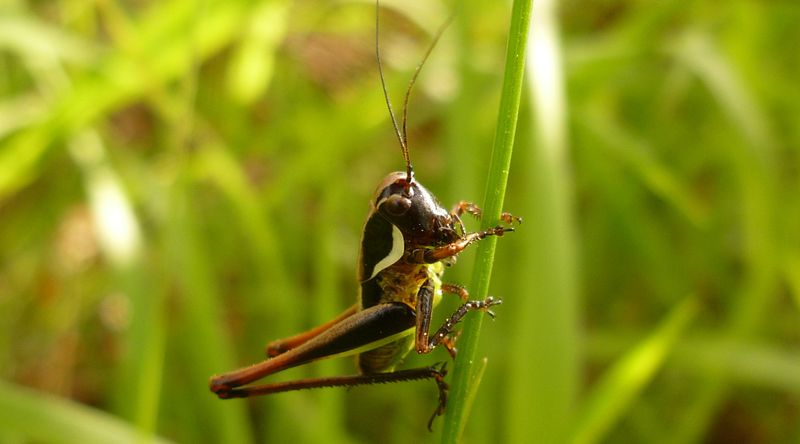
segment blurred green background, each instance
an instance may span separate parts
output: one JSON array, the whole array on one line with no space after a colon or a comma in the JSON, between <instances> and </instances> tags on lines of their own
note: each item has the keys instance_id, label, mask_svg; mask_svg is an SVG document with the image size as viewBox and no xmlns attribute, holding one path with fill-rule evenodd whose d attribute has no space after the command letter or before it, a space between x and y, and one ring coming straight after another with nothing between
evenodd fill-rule
<instances>
[{"instance_id":1,"label":"blurred green background","mask_svg":"<svg viewBox=\"0 0 800 444\"><path fill-rule=\"evenodd\" d=\"M424 428L437 396L430 382L290 393L250 400L219 401L206 388L210 375L262 360L264 344L328 320L356 301L355 271L360 231L374 187L387 172L403 168L378 83L374 57L374 3L361 1L24 1L6 0L0 7L0 442L131 442L151 439L179 442L437 442L441 418L431 434ZM535 2L527 78L505 208L526 219L518 231L499 240L491 293L504 299L494 322L484 322L479 353L489 359L463 442L800 443L800 142L800 3L794 0L676 1L540 1ZM437 27L456 9L456 17L423 71L410 106L409 138L417 177L448 206L462 198L480 202L497 114L510 9L508 2L384 0L382 39L390 91L398 108L408 80ZM277 375L272 380L354 372L351 359L321 362ZM473 257L466 251L445 280L468 284ZM430 356L408 358L408 367L449 360L441 349ZM437 311L439 320L458 305L449 299Z\"/></svg>"}]
</instances>

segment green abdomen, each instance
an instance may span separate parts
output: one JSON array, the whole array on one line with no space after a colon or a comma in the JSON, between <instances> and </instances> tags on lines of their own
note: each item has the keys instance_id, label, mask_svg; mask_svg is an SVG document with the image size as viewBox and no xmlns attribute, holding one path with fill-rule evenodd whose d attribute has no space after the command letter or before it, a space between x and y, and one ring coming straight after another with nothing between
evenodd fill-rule
<instances>
[{"instance_id":1,"label":"green abdomen","mask_svg":"<svg viewBox=\"0 0 800 444\"><path fill-rule=\"evenodd\" d=\"M439 263L425 265L397 263L383 270L372 279L361 283L361 309L389 302L402 302L416 309L417 295L421 287L426 281L430 281L434 287L434 307L441 298L441 276L443 272L443 265ZM414 328L409 328L405 337L360 354L357 360L359 369L363 374L378 373L392 371L403 359L414 346Z\"/></svg>"},{"instance_id":2,"label":"green abdomen","mask_svg":"<svg viewBox=\"0 0 800 444\"><path fill-rule=\"evenodd\" d=\"M357 362L359 370L362 374L382 373L394 370L397 365L401 363L413 346L414 338L412 334L414 329L409 329L409 334L401 339L371 350L361 353L357 358Z\"/></svg>"}]
</instances>

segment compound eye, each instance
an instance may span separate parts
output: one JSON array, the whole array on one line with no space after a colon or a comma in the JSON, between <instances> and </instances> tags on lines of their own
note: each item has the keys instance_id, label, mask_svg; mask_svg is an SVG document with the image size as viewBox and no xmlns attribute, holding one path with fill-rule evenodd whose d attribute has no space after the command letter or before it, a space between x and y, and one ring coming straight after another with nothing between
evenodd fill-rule
<instances>
[{"instance_id":1,"label":"compound eye","mask_svg":"<svg viewBox=\"0 0 800 444\"><path fill-rule=\"evenodd\" d=\"M397 194L393 194L384 201L382 205L386 212L394 216L402 216L410 209L411 205L411 200L401 195Z\"/></svg>"}]
</instances>

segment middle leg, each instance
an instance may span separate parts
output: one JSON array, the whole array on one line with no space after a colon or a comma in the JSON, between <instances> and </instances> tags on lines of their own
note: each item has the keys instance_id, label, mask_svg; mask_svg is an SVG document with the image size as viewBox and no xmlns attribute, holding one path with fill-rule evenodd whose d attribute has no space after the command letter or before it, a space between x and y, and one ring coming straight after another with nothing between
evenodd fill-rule
<instances>
[{"instance_id":1,"label":"middle leg","mask_svg":"<svg viewBox=\"0 0 800 444\"><path fill-rule=\"evenodd\" d=\"M420 289L417 295L416 318L415 348L418 354L430 353L438 345L449 342L449 337L457 323L470 311L484 311L492 317L495 315L488 308L502 303L502 300L490 296L483 300L469 300L463 303L452 315L448 317L440 328L431 336L430 327L435 289L433 284L429 278ZM464 288L458 287L465 292Z\"/></svg>"}]
</instances>

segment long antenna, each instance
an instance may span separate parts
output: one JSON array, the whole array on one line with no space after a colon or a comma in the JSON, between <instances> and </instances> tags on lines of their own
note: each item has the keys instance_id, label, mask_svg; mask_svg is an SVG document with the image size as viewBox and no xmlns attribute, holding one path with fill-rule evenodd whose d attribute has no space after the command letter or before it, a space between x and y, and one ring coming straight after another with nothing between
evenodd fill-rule
<instances>
[{"instance_id":1,"label":"long antenna","mask_svg":"<svg viewBox=\"0 0 800 444\"><path fill-rule=\"evenodd\" d=\"M405 94L403 108L402 131L403 136L407 144L407 126L408 106L411 92L423 66L426 62L442 35L454 18L454 14L451 14L448 18L438 29L431 43L427 49L421 61L417 66Z\"/></svg>"},{"instance_id":2,"label":"long antenna","mask_svg":"<svg viewBox=\"0 0 800 444\"><path fill-rule=\"evenodd\" d=\"M391 103L386 84L382 64L380 49L380 0L376 0L376 55L382 88L389 113L396 135L400 144L403 156L406 163L406 170L407 176L406 181L407 187L410 187L412 180L412 170L406 138L405 131L401 132Z\"/></svg>"},{"instance_id":3,"label":"long antenna","mask_svg":"<svg viewBox=\"0 0 800 444\"><path fill-rule=\"evenodd\" d=\"M427 49L421 61L417 66L406 91L403 104L402 129L398 126L397 117L396 119L386 85L380 50L380 0L376 0L376 55L382 88L387 106L395 132L401 147L402 153L406 164L407 180L406 178L407 187L410 187L412 180L412 167L409 154L408 145L407 128L408 106L412 89L424 65L446 29L453 20L454 14L451 14L445 22L438 29L431 43Z\"/></svg>"}]
</instances>

